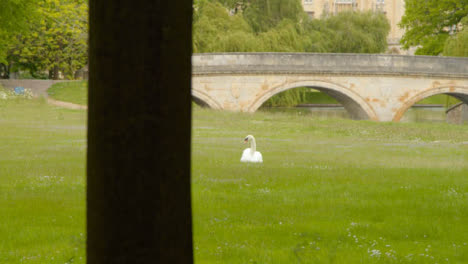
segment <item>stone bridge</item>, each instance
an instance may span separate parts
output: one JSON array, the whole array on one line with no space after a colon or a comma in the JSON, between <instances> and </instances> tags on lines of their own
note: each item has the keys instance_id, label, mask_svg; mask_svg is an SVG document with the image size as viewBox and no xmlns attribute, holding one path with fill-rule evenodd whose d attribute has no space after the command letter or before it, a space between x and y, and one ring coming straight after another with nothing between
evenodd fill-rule
<instances>
[{"instance_id":1,"label":"stone bridge","mask_svg":"<svg viewBox=\"0 0 468 264\"><path fill-rule=\"evenodd\" d=\"M332 96L343 105L353 119L369 119L377 121L398 121L413 104L427 97L438 94L448 94L468 104L468 58L417 56L410 56L366 54L325 54L291 53L213 53L211 54L194 54L192 58L192 96L212 108L234 111L254 112L267 100L274 95L289 89L300 87L310 87Z\"/></svg>"}]
</instances>

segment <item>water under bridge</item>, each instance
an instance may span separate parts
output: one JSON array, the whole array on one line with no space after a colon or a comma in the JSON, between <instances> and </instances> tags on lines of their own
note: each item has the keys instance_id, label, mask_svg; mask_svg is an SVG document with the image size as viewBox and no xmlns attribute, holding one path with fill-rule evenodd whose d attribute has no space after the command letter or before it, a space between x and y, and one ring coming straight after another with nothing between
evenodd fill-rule
<instances>
[{"instance_id":1,"label":"water under bridge","mask_svg":"<svg viewBox=\"0 0 468 264\"><path fill-rule=\"evenodd\" d=\"M468 58L439 57L429 56L410 56L371 54L326 54L304 53L212 53L208 54L194 54L192 58L192 96L212 108L234 111L254 112L267 100L273 96L286 90L299 87L310 87L325 93L339 101L353 119L369 119L379 121L398 121L411 106L424 98L438 94L448 94L468 104Z\"/></svg>"}]
</instances>

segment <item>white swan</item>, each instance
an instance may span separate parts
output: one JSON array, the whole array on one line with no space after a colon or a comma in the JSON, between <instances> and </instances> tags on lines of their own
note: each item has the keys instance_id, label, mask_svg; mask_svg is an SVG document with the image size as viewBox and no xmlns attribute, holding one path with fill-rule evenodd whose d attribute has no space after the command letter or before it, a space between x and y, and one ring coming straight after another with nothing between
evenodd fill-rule
<instances>
[{"instance_id":1,"label":"white swan","mask_svg":"<svg viewBox=\"0 0 468 264\"><path fill-rule=\"evenodd\" d=\"M248 148L244 150L240 161L243 162L250 162L261 163L263 162L262 155L260 152L256 151L256 145L255 138L251 135L245 136L244 143L250 143L250 148Z\"/></svg>"}]
</instances>

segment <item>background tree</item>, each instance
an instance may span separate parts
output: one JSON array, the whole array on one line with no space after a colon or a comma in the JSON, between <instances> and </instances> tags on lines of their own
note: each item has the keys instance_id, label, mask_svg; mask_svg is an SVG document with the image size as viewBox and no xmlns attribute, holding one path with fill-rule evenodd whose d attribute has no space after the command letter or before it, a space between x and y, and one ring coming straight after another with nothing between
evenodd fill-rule
<instances>
[{"instance_id":1,"label":"background tree","mask_svg":"<svg viewBox=\"0 0 468 264\"><path fill-rule=\"evenodd\" d=\"M299 2L295 0L288 1L284 0L267 0L249 3L243 12L236 12L232 9L233 3L229 2L226 6L214 0L195 0L193 48L194 52L332 52L355 53L376 53L385 52L387 48L387 37L390 27L385 15L381 13L365 12L347 12L319 20L309 18L302 9ZM281 3L289 3L290 7L279 7ZM264 21L261 28L257 21ZM265 13L267 9L271 9L268 16ZM294 7L299 3L299 11ZM245 0L236 4L245 4Z\"/></svg>"},{"instance_id":2,"label":"background tree","mask_svg":"<svg viewBox=\"0 0 468 264\"><path fill-rule=\"evenodd\" d=\"M401 21L400 25L405 29L405 33L401 40L404 48L414 47L419 46L415 54L422 55L438 55L443 51L445 43L450 34L457 34L461 28L458 26L461 20L468 15L468 0L405 0L405 13Z\"/></svg>"},{"instance_id":3,"label":"background tree","mask_svg":"<svg viewBox=\"0 0 468 264\"><path fill-rule=\"evenodd\" d=\"M462 30L457 34L450 37L446 41L443 54L447 56L468 57L468 16L461 21L461 26Z\"/></svg>"},{"instance_id":4,"label":"background tree","mask_svg":"<svg viewBox=\"0 0 468 264\"><path fill-rule=\"evenodd\" d=\"M230 14L226 8L218 2L200 1L196 1L193 23L193 50L195 53L206 52L238 52L243 51L245 52L257 50L258 44L252 30L249 25L244 19L241 13L235 14Z\"/></svg>"},{"instance_id":5,"label":"background tree","mask_svg":"<svg viewBox=\"0 0 468 264\"><path fill-rule=\"evenodd\" d=\"M8 50L15 36L26 31L28 27L28 21L35 20L36 0L1 0L0 3L0 78L7 78L9 73L9 67L7 59Z\"/></svg>"},{"instance_id":6,"label":"background tree","mask_svg":"<svg viewBox=\"0 0 468 264\"><path fill-rule=\"evenodd\" d=\"M83 67L87 62L88 8L86 0L39 0L37 9L38 19L28 24L29 29L27 34L21 34L16 37L16 41L11 45L8 58L10 62L15 63L17 68L29 70L34 77L41 72L47 71L49 79L58 79L60 71L68 78L72 78L75 71Z\"/></svg>"},{"instance_id":7,"label":"background tree","mask_svg":"<svg viewBox=\"0 0 468 264\"><path fill-rule=\"evenodd\" d=\"M386 51L387 47L387 37L390 29L390 25L384 14L375 12L368 11L366 12L342 12L337 15L325 19L325 28L327 33L323 35L328 35L327 48L328 52L341 53L380 53Z\"/></svg>"},{"instance_id":8,"label":"background tree","mask_svg":"<svg viewBox=\"0 0 468 264\"><path fill-rule=\"evenodd\" d=\"M276 26L281 22L286 19L294 22L298 22L306 16L302 8L301 0L258 0L254 1L251 1L244 5L244 16L255 32L264 32Z\"/></svg>"}]
</instances>

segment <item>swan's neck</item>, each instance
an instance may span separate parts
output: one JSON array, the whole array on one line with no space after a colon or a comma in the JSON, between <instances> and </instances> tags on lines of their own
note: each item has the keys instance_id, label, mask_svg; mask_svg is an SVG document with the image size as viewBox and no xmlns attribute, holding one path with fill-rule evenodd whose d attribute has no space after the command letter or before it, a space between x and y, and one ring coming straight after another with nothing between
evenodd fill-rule
<instances>
[{"instance_id":1,"label":"swan's neck","mask_svg":"<svg viewBox=\"0 0 468 264\"><path fill-rule=\"evenodd\" d=\"M253 153L251 154L255 153L256 149L256 145L255 138L252 138L250 142L251 153Z\"/></svg>"}]
</instances>

